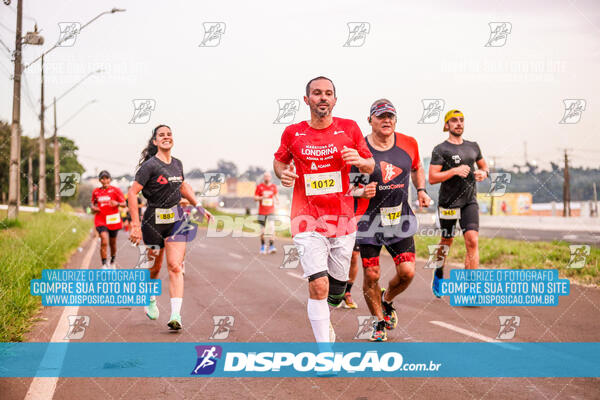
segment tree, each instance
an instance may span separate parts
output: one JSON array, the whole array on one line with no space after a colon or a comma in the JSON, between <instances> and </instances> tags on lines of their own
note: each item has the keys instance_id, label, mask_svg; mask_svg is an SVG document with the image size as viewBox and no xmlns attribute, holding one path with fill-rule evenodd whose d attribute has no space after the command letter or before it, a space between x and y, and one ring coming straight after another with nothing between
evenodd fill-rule
<instances>
[{"instance_id":1,"label":"tree","mask_svg":"<svg viewBox=\"0 0 600 400\"><path fill-rule=\"evenodd\" d=\"M256 181L260 179L266 171L265 169L259 166L251 166L240 176L240 180L241 179L252 181Z\"/></svg>"},{"instance_id":2,"label":"tree","mask_svg":"<svg viewBox=\"0 0 600 400\"><path fill-rule=\"evenodd\" d=\"M221 173L225 174L226 177L237 177L238 175L238 167L232 162L221 159L217 161L217 168L206 171L206 172L213 173Z\"/></svg>"},{"instance_id":3,"label":"tree","mask_svg":"<svg viewBox=\"0 0 600 400\"><path fill-rule=\"evenodd\" d=\"M20 189L21 203L25 205L28 193L27 179L28 165L27 159L31 153L33 164L33 180L36 185L39 180L39 139L30 137L23 135L21 138L21 158ZM0 199L4 201L8 195L8 189L10 150L10 125L4 121L0 121ZM62 172L75 172L81 174L85 171L84 167L78 161L76 153L78 149L73 140L63 137L58 137L59 144L60 168ZM46 175L47 197L51 203L54 198L54 160L53 141L51 137L46 140ZM77 195L62 199L71 204L76 204Z\"/></svg>"}]
</instances>

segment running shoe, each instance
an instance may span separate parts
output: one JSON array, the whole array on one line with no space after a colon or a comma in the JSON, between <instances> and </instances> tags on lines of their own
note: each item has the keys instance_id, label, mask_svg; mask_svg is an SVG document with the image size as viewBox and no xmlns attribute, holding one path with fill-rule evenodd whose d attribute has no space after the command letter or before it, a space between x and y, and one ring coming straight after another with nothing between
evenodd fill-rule
<instances>
[{"instance_id":1,"label":"running shoe","mask_svg":"<svg viewBox=\"0 0 600 400\"><path fill-rule=\"evenodd\" d=\"M277 250L275 246L274 245L270 245L268 251L269 254L276 253Z\"/></svg>"},{"instance_id":2,"label":"running shoe","mask_svg":"<svg viewBox=\"0 0 600 400\"><path fill-rule=\"evenodd\" d=\"M116 269L116 263L113 262L109 264L109 268L112 269Z\"/></svg>"},{"instance_id":3,"label":"running shoe","mask_svg":"<svg viewBox=\"0 0 600 400\"><path fill-rule=\"evenodd\" d=\"M261 254L267 254L266 250L266 246L263 244L262 246L261 244L260 253Z\"/></svg>"},{"instance_id":4,"label":"running shoe","mask_svg":"<svg viewBox=\"0 0 600 400\"><path fill-rule=\"evenodd\" d=\"M178 330L182 329L182 327L181 316L177 314L173 314L172 316L171 314L171 318L167 325L168 325L169 329L174 330Z\"/></svg>"},{"instance_id":5,"label":"running shoe","mask_svg":"<svg viewBox=\"0 0 600 400\"><path fill-rule=\"evenodd\" d=\"M357 307L356 303L354 303L350 292L346 292L344 296L343 303L343 307L347 309L357 309Z\"/></svg>"},{"instance_id":6,"label":"running shoe","mask_svg":"<svg viewBox=\"0 0 600 400\"><path fill-rule=\"evenodd\" d=\"M432 291L435 297L436 296L437 298L441 298L442 296L440 292L440 280L435 273L436 270L433 270L432 287Z\"/></svg>"},{"instance_id":7,"label":"running shoe","mask_svg":"<svg viewBox=\"0 0 600 400\"><path fill-rule=\"evenodd\" d=\"M329 328L329 338L331 343L334 343L336 339L336 334L334 329L330 321Z\"/></svg>"},{"instance_id":8,"label":"running shoe","mask_svg":"<svg viewBox=\"0 0 600 400\"><path fill-rule=\"evenodd\" d=\"M396 310L393 306L393 302L389 302L384 301L384 295L386 289L382 288L381 291L382 292L381 299L382 308L384 319L386 324L386 328L390 330L394 329L397 325L398 321Z\"/></svg>"},{"instance_id":9,"label":"running shoe","mask_svg":"<svg viewBox=\"0 0 600 400\"><path fill-rule=\"evenodd\" d=\"M106 263L102 265L102 268L103 270L110 269L110 267L108 263Z\"/></svg>"},{"instance_id":10,"label":"running shoe","mask_svg":"<svg viewBox=\"0 0 600 400\"><path fill-rule=\"evenodd\" d=\"M159 316L159 310L157 306L157 302L155 298L154 300L151 300L149 306L146 306L145 309L147 317L152 320L157 320Z\"/></svg>"},{"instance_id":11,"label":"running shoe","mask_svg":"<svg viewBox=\"0 0 600 400\"><path fill-rule=\"evenodd\" d=\"M386 321L382 320L383 321L377 321L373 323L373 331L371 336L369 340L372 341L382 342L383 341L387 341L387 335L386 328L387 326Z\"/></svg>"}]
</instances>

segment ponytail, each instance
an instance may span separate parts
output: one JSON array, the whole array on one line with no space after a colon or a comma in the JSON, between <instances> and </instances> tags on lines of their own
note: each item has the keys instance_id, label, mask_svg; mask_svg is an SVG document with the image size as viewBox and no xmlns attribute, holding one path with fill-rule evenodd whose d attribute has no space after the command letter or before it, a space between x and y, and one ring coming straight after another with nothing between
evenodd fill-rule
<instances>
[{"instance_id":1,"label":"ponytail","mask_svg":"<svg viewBox=\"0 0 600 400\"><path fill-rule=\"evenodd\" d=\"M152 135L145 149L142 151L138 166L138 168L145 162L157 154L158 148L153 142L156 138L156 133L159 128L164 127L170 128L169 126L162 124L155 127L152 132Z\"/></svg>"}]
</instances>

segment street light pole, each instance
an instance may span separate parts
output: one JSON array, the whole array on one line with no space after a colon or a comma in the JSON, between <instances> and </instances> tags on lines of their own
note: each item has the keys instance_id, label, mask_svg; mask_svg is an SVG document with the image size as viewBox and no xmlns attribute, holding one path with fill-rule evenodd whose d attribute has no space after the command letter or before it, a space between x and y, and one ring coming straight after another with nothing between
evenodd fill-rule
<instances>
[{"instance_id":1,"label":"street light pole","mask_svg":"<svg viewBox=\"0 0 600 400\"><path fill-rule=\"evenodd\" d=\"M53 138L54 150L54 176L55 198L55 210L60 210L60 191L59 193L60 186L60 182L59 171L60 167L59 158L59 149L57 133L57 128L56 105L56 97L53 101L54 121L54 134Z\"/></svg>"},{"instance_id":2,"label":"street light pole","mask_svg":"<svg viewBox=\"0 0 600 400\"><path fill-rule=\"evenodd\" d=\"M21 82L21 74L23 70L27 68L57 47L62 43L60 40L51 48L26 66L22 67L22 47L23 39L21 34L22 30L23 0L18 0L17 5L17 20L16 29L13 92L13 111L11 129L11 143L9 173L9 193L7 219L16 219L18 215L19 202L20 196L20 181L19 177L20 171L20 106ZM43 39L37 33L37 26L36 31L28 34L25 38L25 44L43 45ZM114 8L109 11L103 12L82 26L81 30L103 15L113 13L126 11L127 10Z\"/></svg>"},{"instance_id":3,"label":"street light pole","mask_svg":"<svg viewBox=\"0 0 600 400\"><path fill-rule=\"evenodd\" d=\"M44 112L45 112L44 87L44 59L42 56L41 63L41 105L40 120L39 157L39 183L38 187L39 193L38 199L39 209L42 213L45 209L47 196L46 191L46 153L45 130L45 117Z\"/></svg>"},{"instance_id":4,"label":"street light pole","mask_svg":"<svg viewBox=\"0 0 600 400\"><path fill-rule=\"evenodd\" d=\"M55 208L56 210L60 209L60 175L60 163L56 161L59 159L59 148L57 132L58 128L62 128L85 108L89 105L94 103L98 100L91 100L85 104L70 117L59 127L57 127L56 110L56 102L58 99L54 98L53 104L54 108L54 160L54 175L55 197Z\"/></svg>"},{"instance_id":5,"label":"street light pole","mask_svg":"<svg viewBox=\"0 0 600 400\"><path fill-rule=\"evenodd\" d=\"M7 219L16 219L18 215L19 184L20 162L20 133L19 129L20 123L20 109L21 77L22 37L21 39L22 23L22 16L23 0L19 0L17 4L17 23L16 28L15 51L13 91L13 108L11 130L10 165L9 170L9 191Z\"/></svg>"}]
</instances>

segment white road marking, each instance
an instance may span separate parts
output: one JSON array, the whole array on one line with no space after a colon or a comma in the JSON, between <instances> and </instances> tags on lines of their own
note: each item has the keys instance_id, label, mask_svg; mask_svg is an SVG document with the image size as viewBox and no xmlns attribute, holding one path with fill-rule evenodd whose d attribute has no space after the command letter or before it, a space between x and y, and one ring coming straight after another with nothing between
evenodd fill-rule
<instances>
[{"instance_id":1,"label":"white road marking","mask_svg":"<svg viewBox=\"0 0 600 400\"><path fill-rule=\"evenodd\" d=\"M287 274L293 277L304 281L305 280L307 279L302 277L302 276L288 271Z\"/></svg>"},{"instance_id":2,"label":"white road marking","mask_svg":"<svg viewBox=\"0 0 600 400\"><path fill-rule=\"evenodd\" d=\"M207 246L205 244L201 243L197 243L195 246L202 248L206 248Z\"/></svg>"},{"instance_id":3,"label":"white road marking","mask_svg":"<svg viewBox=\"0 0 600 400\"><path fill-rule=\"evenodd\" d=\"M502 341L488 337L472 331L458 327L454 325L440 321L429 321L433 324L456 332L485 342L494 343L502 343Z\"/></svg>"},{"instance_id":4,"label":"white road marking","mask_svg":"<svg viewBox=\"0 0 600 400\"><path fill-rule=\"evenodd\" d=\"M59 377L34 377L24 400L52 400ZM49 342L69 342L69 339L65 339L69 329L68 316L73 315L77 315L79 306L65 306L56 327ZM56 369L60 370L65 354L56 354L56 349L53 353L48 349L38 368L38 372L47 371L51 369ZM94 252L99 241L93 239L89 248L84 257L81 269L88 269Z\"/></svg>"},{"instance_id":5,"label":"white road marking","mask_svg":"<svg viewBox=\"0 0 600 400\"><path fill-rule=\"evenodd\" d=\"M228 252L229 256L239 259L244 259L244 257L243 256L236 253Z\"/></svg>"},{"instance_id":6,"label":"white road marking","mask_svg":"<svg viewBox=\"0 0 600 400\"><path fill-rule=\"evenodd\" d=\"M568 235L563 236L563 239L568 240L572 240L577 239L577 235L570 234Z\"/></svg>"}]
</instances>

